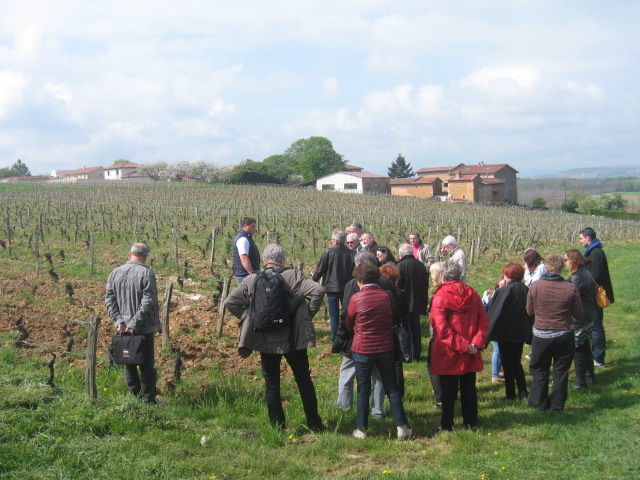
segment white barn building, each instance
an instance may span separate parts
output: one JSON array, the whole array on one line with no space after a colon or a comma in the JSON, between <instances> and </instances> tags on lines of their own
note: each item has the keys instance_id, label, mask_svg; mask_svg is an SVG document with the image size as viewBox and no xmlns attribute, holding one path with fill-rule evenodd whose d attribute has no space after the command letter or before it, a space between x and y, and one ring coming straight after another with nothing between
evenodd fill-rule
<instances>
[{"instance_id":1,"label":"white barn building","mask_svg":"<svg viewBox=\"0 0 640 480\"><path fill-rule=\"evenodd\" d=\"M316 183L317 190L324 191L330 191L369 194L390 195L390 179L389 177L368 172L351 172L341 171L319 178Z\"/></svg>"}]
</instances>

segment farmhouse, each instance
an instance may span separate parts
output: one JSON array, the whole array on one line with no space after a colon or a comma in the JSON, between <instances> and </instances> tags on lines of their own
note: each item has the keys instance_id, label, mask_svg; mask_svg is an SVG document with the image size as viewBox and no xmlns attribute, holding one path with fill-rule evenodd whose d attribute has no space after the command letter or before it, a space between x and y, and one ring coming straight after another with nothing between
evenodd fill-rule
<instances>
[{"instance_id":1,"label":"farmhouse","mask_svg":"<svg viewBox=\"0 0 640 480\"><path fill-rule=\"evenodd\" d=\"M103 168L100 166L96 166L94 167L88 167L70 171L67 172L65 178L71 179L84 180L99 180L103 179Z\"/></svg>"},{"instance_id":2,"label":"farmhouse","mask_svg":"<svg viewBox=\"0 0 640 480\"><path fill-rule=\"evenodd\" d=\"M389 177L368 172L356 171L344 171L335 173L319 178L316 182L316 186L317 190L326 191L331 191L386 195L390 195L390 181Z\"/></svg>"},{"instance_id":3,"label":"farmhouse","mask_svg":"<svg viewBox=\"0 0 640 480\"><path fill-rule=\"evenodd\" d=\"M138 168L138 164L136 163L126 161L104 168L104 180L120 180L124 178L128 175L136 172Z\"/></svg>"},{"instance_id":4,"label":"farmhouse","mask_svg":"<svg viewBox=\"0 0 640 480\"><path fill-rule=\"evenodd\" d=\"M479 202L506 202L517 203L518 199L517 192L517 183L516 176L518 171L507 164L486 164L482 162L476 165L459 164L454 166L420 168L417 172L418 175L427 177L436 176L443 181L442 190L452 201Z\"/></svg>"},{"instance_id":5,"label":"farmhouse","mask_svg":"<svg viewBox=\"0 0 640 480\"><path fill-rule=\"evenodd\" d=\"M398 196L413 196L423 198L429 198L443 195L442 194L442 180L436 176L433 177L421 176L420 177L408 178L395 178L390 180L391 195Z\"/></svg>"}]
</instances>

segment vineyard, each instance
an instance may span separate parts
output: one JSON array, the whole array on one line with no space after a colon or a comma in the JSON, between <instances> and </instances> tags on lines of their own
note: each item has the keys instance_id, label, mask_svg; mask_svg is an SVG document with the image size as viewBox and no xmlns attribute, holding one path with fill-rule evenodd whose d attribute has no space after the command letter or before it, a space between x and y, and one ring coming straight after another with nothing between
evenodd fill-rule
<instances>
[{"instance_id":1,"label":"vineyard","mask_svg":"<svg viewBox=\"0 0 640 480\"><path fill-rule=\"evenodd\" d=\"M592 225L604 241L625 241L639 237L640 225L631 222L594 219L546 211L442 203L413 198L360 196L277 187L183 184L126 185L118 184L106 186L66 186L4 187L0 192L2 219L2 257L4 266L0 286L3 301L0 311L0 331L15 330L15 321L20 317L34 344L60 351L70 341L81 347L87 328L82 322L91 310L103 318L101 338L104 350L112 329L103 305L104 284L111 269L124 262L131 243L141 241L150 244L152 251L149 262L157 274L161 300L169 283L174 289L169 310L172 346L181 348L187 367L200 359L213 357L235 369L240 359L233 353L234 321L226 329L222 339L215 336L223 279L231 277L232 244L243 216L256 217L259 231L254 238L260 249L273 241L285 246L289 264L310 274L324 249L330 246L331 231L357 220L374 234L378 244L395 249L408 239L410 230L418 230L434 250L445 235L454 234L470 257L470 283L478 289L489 287L495 272L506 259L518 259L525 247L538 247L544 254L559 245L575 244L580 229ZM327 335L326 326L322 323L320 331Z\"/></svg>"},{"instance_id":2,"label":"vineyard","mask_svg":"<svg viewBox=\"0 0 640 480\"><path fill-rule=\"evenodd\" d=\"M375 197L279 187L187 184L114 185L104 186L0 186L0 371L0 478L211 478L505 478L636 478L640 470L636 452L638 433L638 297L634 280L638 274L638 223L515 208L440 203L411 198ZM455 235L468 256L470 285L480 291L491 286L504 262L521 261L523 250L531 245L545 255L577 246L578 231L591 225L606 246L616 290L616 303L607 310L608 368L597 372L599 385L587 392L570 392L568 407L562 415L540 415L521 403L506 405L501 384L492 384L489 365L478 376L481 430L475 432L457 429L452 433L435 434L438 418L424 361L405 365L405 406L416 438L397 443L391 420L372 420L369 438L364 442L351 438L355 414L335 407L340 356L330 354L330 330L326 308L315 316L318 347L309 350L310 365L326 433L316 435L305 430L301 403L289 368L282 368L282 383L288 429L281 432L269 427L264 410L263 385L258 354L242 359L237 352L237 321L228 315L221 318L221 299L231 276L232 244L244 215L258 219L256 241L260 249L275 241L285 246L289 265L310 274L330 240L332 230L357 220L374 233L377 243L395 250L416 229L434 249L446 234ZM106 279L113 268L125 262L134 241L144 241L152 247L149 261L157 275L163 320L168 323L156 345L159 393L166 406L148 407L128 397L120 369L112 367L107 351L113 330L103 302Z\"/></svg>"}]
</instances>

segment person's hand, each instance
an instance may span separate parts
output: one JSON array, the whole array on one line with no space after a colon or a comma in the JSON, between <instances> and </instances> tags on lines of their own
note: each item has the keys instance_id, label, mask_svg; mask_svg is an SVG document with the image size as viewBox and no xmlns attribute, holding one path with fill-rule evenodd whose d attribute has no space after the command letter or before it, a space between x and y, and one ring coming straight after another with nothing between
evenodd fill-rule
<instances>
[{"instance_id":1,"label":"person's hand","mask_svg":"<svg viewBox=\"0 0 640 480\"><path fill-rule=\"evenodd\" d=\"M126 328L125 331L125 333L133 334L134 332L135 331L131 328Z\"/></svg>"},{"instance_id":2,"label":"person's hand","mask_svg":"<svg viewBox=\"0 0 640 480\"><path fill-rule=\"evenodd\" d=\"M126 330L126 326L124 322L117 324L116 329L117 333L125 333L127 329Z\"/></svg>"},{"instance_id":3,"label":"person's hand","mask_svg":"<svg viewBox=\"0 0 640 480\"><path fill-rule=\"evenodd\" d=\"M478 347L473 344L469 344L467 347L466 353L470 354L471 355L475 355L478 351Z\"/></svg>"}]
</instances>

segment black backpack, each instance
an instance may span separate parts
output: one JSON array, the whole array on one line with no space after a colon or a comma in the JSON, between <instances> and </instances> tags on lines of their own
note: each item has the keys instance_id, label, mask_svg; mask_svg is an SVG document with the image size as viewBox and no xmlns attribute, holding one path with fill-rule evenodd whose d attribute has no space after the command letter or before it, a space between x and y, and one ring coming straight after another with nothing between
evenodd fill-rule
<instances>
[{"instance_id":1,"label":"black backpack","mask_svg":"<svg viewBox=\"0 0 640 480\"><path fill-rule=\"evenodd\" d=\"M253 325L255 330L260 331L272 331L281 329L290 325L290 314L288 306L288 299L287 286L280 273L284 268L271 271L257 271L249 309L249 318Z\"/></svg>"}]
</instances>

